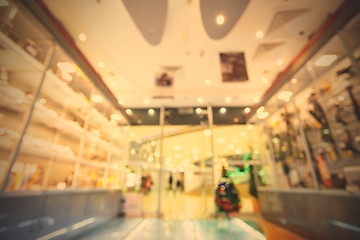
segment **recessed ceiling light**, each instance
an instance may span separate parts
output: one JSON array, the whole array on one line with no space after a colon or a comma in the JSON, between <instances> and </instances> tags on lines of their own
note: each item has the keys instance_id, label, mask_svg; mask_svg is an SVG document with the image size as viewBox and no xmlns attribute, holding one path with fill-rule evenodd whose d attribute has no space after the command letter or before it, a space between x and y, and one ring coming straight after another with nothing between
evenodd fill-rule
<instances>
[{"instance_id":1,"label":"recessed ceiling light","mask_svg":"<svg viewBox=\"0 0 360 240\"><path fill-rule=\"evenodd\" d=\"M281 65L283 64L283 61L280 59L279 58L276 62L276 64L280 66Z\"/></svg>"},{"instance_id":2,"label":"recessed ceiling light","mask_svg":"<svg viewBox=\"0 0 360 240\"><path fill-rule=\"evenodd\" d=\"M325 55L321 56L316 62L315 65L318 66L328 66L338 57L335 55Z\"/></svg>"},{"instance_id":3,"label":"recessed ceiling light","mask_svg":"<svg viewBox=\"0 0 360 240\"><path fill-rule=\"evenodd\" d=\"M105 63L101 61L99 63L98 61L98 65L101 69L102 68L105 66Z\"/></svg>"},{"instance_id":4,"label":"recessed ceiling light","mask_svg":"<svg viewBox=\"0 0 360 240\"><path fill-rule=\"evenodd\" d=\"M234 123L238 123L239 121L240 120L236 117L233 119Z\"/></svg>"},{"instance_id":5,"label":"recessed ceiling light","mask_svg":"<svg viewBox=\"0 0 360 240\"><path fill-rule=\"evenodd\" d=\"M92 96L92 101L95 103L102 103L104 100L102 96L95 94Z\"/></svg>"},{"instance_id":6,"label":"recessed ceiling light","mask_svg":"<svg viewBox=\"0 0 360 240\"><path fill-rule=\"evenodd\" d=\"M80 41L86 41L87 40L87 36L85 34L81 33L82 34L78 34L80 35L78 36Z\"/></svg>"},{"instance_id":7,"label":"recessed ceiling light","mask_svg":"<svg viewBox=\"0 0 360 240\"><path fill-rule=\"evenodd\" d=\"M244 110L245 113L248 113L252 110L248 107L246 107Z\"/></svg>"},{"instance_id":8,"label":"recessed ceiling light","mask_svg":"<svg viewBox=\"0 0 360 240\"><path fill-rule=\"evenodd\" d=\"M150 115L154 115L155 111L154 109L149 109L148 112Z\"/></svg>"},{"instance_id":9,"label":"recessed ceiling light","mask_svg":"<svg viewBox=\"0 0 360 240\"><path fill-rule=\"evenodd\" d=\"M149 98L145 98L144 101L145 104L149 104L150 103L150 99Z\"/></svg>"},{"instance_id":10,"label":"recessed ceiling light","mask_svg":"<svg viewBox=\"0 0 360 240\"><path fill-rule=\"evenodd\" d=\"M263 37L264 35L265 34L261 31L257 31L256 33L256 37L259 39Z\"/></svg>"},{"instance_id":11,"label":"recessed ceiling light","mask_svg":"<svg viewBox=\"0 0 360 240\"><path fill-rule=\"evenodd\" d=\"M76 72L76 69L72 63L68 62L58 62L57 65L62 71L68 73L72 73Z\"/></svg>"},{"instance_id":12,"label":"recessed ceiling light","mask_svg":"<svg viewBox=\"0 0 360 240\"><path fill-rule=\"evenodd\" d=\"M46 103L46 99L42 98L39 100L40 103L45 104Z\"/></svg>"},{"instance_id":13,"label":"recessed ceiling light","mask_svg":"<svg viewBox=\"0 0 360 240\"><path fill-rule=\"evenodd\" d=\"M207 85L210 85L211 81L208 79L207 79L203 82Z\"/></svg>"},{"instance_id":14,"label":"recessed ceiling light","mask_svg":"<svg viewBox=\"0 0 360 240\"><path fill-rule=\"evenodd\" d=\"M230 103L231 102L231 98L230 97L226 97L225 100L226 103Z\"/></svg>"},{"instance_id":15,"label":"recessed ceiling light","mask_svg":"<svg viewBox=\"0 0 360 240\"><path fill-rule=\"evenodd\" d=\"M203 103L204 101L205 100L201 97L200 97L197 99L198 103Z\"/></svg>"},{"instance_id":16,"label":"recessed ceiling light","mask_svg":"<svg viewBox=\"0 0 360 240\"><path fill-rule=\"evenodd\" d=\"M296 78L292 78L294 79L291 79L291 83L294 84L296 84L298 80Z\"/></svg>"},{"instance_id":17,"label":"recessed ceiling light","mask_svg":"<svg viewBox=\"0 0 360 240\"><path fill-rule=\"evenodd\" d=\"M217 16L216 21L218 25L222 25L225 21L225 20L224 16L220 14L220 15Z\"/></svg>"},{"instance_id":18,"label":"recessed ceiling light","mask_svg":"<svg viewBox=\"0 0 360 240\"><path fill-rule=\"evenodd\" d=\"M227 109L226 111L226 108L222 107L221 109L220 107L220 113L222 114L226 113Z\"/></svg>"},{"instance_id":19,"label":"recessed ceiling light","mask_svg":"<svg viewBox=\"0 0 360 240\"><path fill-rule=\"evenodd\" d=\"M202 109L200 108L196 108L195 112L198 114L201 114L202 113Z\"/></svg>"},{"instance_id":20,"label":"recessed ceiling light","mask_svg":"<svg viewBox=\"0 0 360 240\"><path fill-rule=\"evenodd\" d=\"M268 78L264 77L262 80L262 83L267 84L268 82Z\"/></svg>"},{"instance_id":21,"label":"recessed ceiling light","mask_svg":"<svg viewBox=\"0 0 360 240\"><path fill-rule=\"evenodd\" d=\"M126 113L130 115L132 114L132 110L130 109L126 109Z\"/></svg>"},{"instance_id":22,"label":"recessed ceiling light","mask_svg":"<svg viewBox=\"0 0 360 240\"><path fill-rule=\"evenodd\" d=\"M211 136L211 130L209 129L207 129L203 131L204 136L208 136L207 137Z\"/></svg>"}]
</instances>

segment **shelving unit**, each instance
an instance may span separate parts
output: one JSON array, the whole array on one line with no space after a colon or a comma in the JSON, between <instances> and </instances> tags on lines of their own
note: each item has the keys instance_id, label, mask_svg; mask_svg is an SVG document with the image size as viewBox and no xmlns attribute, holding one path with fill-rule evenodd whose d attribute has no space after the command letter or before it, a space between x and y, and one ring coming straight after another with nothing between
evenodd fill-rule
<instances>
[{"instance_id":1,"label":"shelving unit","mask_svg":"<svg viewBox=\"0 0 360 240\"><path fill-rule=\"evenodd\" d=\"M0 151L5 152L9 159L1 158L2 166L13 164L8 175L6 190L26 190L27 181L35 176L24 172L28 165L37 168L39 173L36 186L40 186L44 189L52 189L72 173L71 181L66 183L67 187L78 187L71 182L80 182L82 188L95 187L92 182L90 187L85 184L89 181L80 178L84 177L84 171L97 177L96 187L104 187L113 162L124 161L127 149L121 149L111 142L113 132L113 128L119 128L118 124L113 124L110 115L106 116L97 109L98 104L105 104L100 109L106 109L105 114L117 113L104 96L104 103L93 103L90 96L94 93L99 94L96 88L87 78L83 78L83 74L67 73L72 79L63 80L61 74L64 70L57 66L58 61L66 62L71 65L75 64L59 46L55 46L55 52L48 65L41 62L25 50L5 33L0 31L0 65L2 74L0 82ZM25 126L25 130L18 153L14 155L23 128L27 118L29 118L29 124ZM39 88L42 76L44 76L42 87L38 99L34 99L36 92ZM71 87L70 81L79 81L81 78L81 84L76 85L76 90ZM51 174L56 168L56 180ZM1 186L5 181L5 176L0 181ZM33 103L35 108L30 114L30 110ZM126 120L122 120L121 124L126 124ZM60 163L67 163L66 168ZM93 148L94 153L88 151ZM11 157L16 155L16 159Z\"/></svg>"}]
</instances>

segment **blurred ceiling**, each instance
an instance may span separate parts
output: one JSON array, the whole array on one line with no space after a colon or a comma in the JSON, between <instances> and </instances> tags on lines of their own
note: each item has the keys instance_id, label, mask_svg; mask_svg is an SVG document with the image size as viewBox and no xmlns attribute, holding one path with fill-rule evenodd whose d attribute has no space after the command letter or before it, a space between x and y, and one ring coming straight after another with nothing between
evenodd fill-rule
<instances>
[{"instance_id":1,"label":"blurred ceiling","mask_svg":"<svg viewBox=\"0 0 360 240\"><path fill-rule=\"evenodd\" d=\"M221 107L240 107L251 106L258 101L272 82L306 44L311 37L341 4L343 0L230 0L216 1L208 0L171 0L43 0L47 7L68 32L121 104L126 108L169 107L205 106L209 105ZM220 53L235 53L244 52L248 81L222 81L222 71L228 69L220 61ZM166 71L173 81L171 86L159 86L155 84L156 78Z\"/></svg>"}]
</instances>

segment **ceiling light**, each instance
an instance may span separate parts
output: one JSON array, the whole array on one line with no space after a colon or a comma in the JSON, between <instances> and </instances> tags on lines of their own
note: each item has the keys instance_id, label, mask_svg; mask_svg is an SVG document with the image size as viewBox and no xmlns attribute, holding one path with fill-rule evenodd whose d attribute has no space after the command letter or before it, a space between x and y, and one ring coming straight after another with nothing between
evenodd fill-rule
<instances>
[{"instance_id":1,"label":"ceiling light","mask_svg":"<svg viewBox=\"0 0 360 240\"><path fill-rule=\"evenodd\" d=\"M252 110L248 107L246 107L244 110L245 113L248 113Z\"/></svg>"},{"instance_id":2,"label":"ceiling light","mask_svg":"<svg viewBox=\"0 0 360 240\"><path fill-rule=\"evenodd\" d=\"M200 108L196 108L195 112L198 114L201 114L202 113L202 109Z\"/></svg>"},{"instance_id":3,"label":"ceiling light","mask_svg":"<svg viewBox=\"0 0 360 240\"><path fill-rule=\"evenodd\" d=\"M198 149L194 149L193 152L195 154L199 154L200 152L200 150Z\"/></svg>"},{"instance_id":4,"label":"ceiling light","mask_svg":"<svg viewBox=\"0 0 360 240\"><path fill-rule=\"evenodd\" d=\"M144 101L145 104L149 104L150 103L150 99L149 98L145 98Z\"/></svg>"},{"instance_id":5,"label":"ceiling light","mask_svg":"<svg viewBox=\"0 0 360 240\"><path fill-rule=\"evenodd\" d=\"M150 115L154 115L155 111L154 109L149 109L148 112Z\"/></svg>"},{"instance_id":6,"label":"ceiling light","mask_svg":"<svg viewBox=\"0 0 360 240\"><path fill-rule=\"evenodd\" d=\"M264 77L262 80L262 83L267 84L268 82L268 78Z\"/></svg>"},{"instance_id":7,"label":"ceiling light","mask_svg":"<svg viewBox=\"0 0 360 240\"><path fill-rule=\"evenodd\" d=\"M58 62L57 65L61 70L62 71L68 73L72 73L76 72L76 70L73 64L69 62Z\"/></svg>"},{"instance_id":8,"label":"ceiling light","mask_svg":"<svg viewBox=\"0 0 360 240\"><path fill-rule=\"evenodd\" d=\"M226 108L222 107L220 110L221 115L222 114L226 113L227 109L226 111Z\"/></svg>"},{"instance_id":9,"label":"ceiling light","mask_svg":"<svg viewBox=\"0 0 360 240\"><path fill-rule=\"evenodd\" d=\"M203 131L204 136L208 136L207 137L211 136L211 130L209 129L207 129Z\"/></svg>"},{"instance_id":10,"label":"ceiling light","mask_svg":"<svg viewBox=\"0 0 360 240\"><path fill-rule=\"evenodd\" d=\"M203 82L207 85L210 85L211 81L208 79L207 79Z\"/></svg>"},{"instance_id":11,"label":"ceiling light","mask_svg":"<svg viewBox=\"0 0 360 240\"><path fill-rule=\"evenodd\" d=\"M231 102L231 98L230 97L226 97L225 100L226 103L230 103Z\"/></svg>"},{"instance_id":12,"label":"ceiling light","mask_svg":"<svg viewBox=\"0 0 360 240\"><path fill-rule=\"evenodd\" d=\"M120 121L122 118L121 114L112 114L111 117L111 119L116 121Z\"/></svg>"},{"instance_id":13,"label":"ceiling light","mask_svg":"<svg viewBox=\"0 0 360 240\"><path fill-rule=\"evenodd\" d=\"M316 62L315 65L318 66L328 66L338 57L335 55L325 55L321 56Z\"/></svg>"},{"instance_id":14,"label":"ceiling light","mask_svg":"<svg viewBox=\"0 0 360 240\"><path fill-rule=\"evenodd\" d=\"M258 119L264 119L268 117L269 115L269 113L267 112L262 112L257 115Z\"/></svg>"},{"instance_id":15,"label":"ceiling light","mask_svg":"<svg viewBox=\"0 0 360 240\"><path fill-rule=\"evenodd\" d=\"M343 96L339 96L338 99L340 101L344 101L344 97Z\"/></svg>"},{"instance_id":16,"label":"ceiling light","mask_svg":"<svg viewBox=\"0 0 360 240\"><path fill-rule=\"evenodd\" d=\"M255 103L259 102L259 98L258 97L254 97L253 100Z\"/></svg>"},{"instance_id":17,"label":"ceiling light","mask_svg":"<svg viewBox=\"0 0 360 240\"><path fill-rule=\"evenodd\" d=\"M279 58L276 62L277 65L279 66L283 64L283 61L280 59Z\"/></svg>"},{"instance_id":18,"label":"ceiling light","mask_svg":"<svg viewBox=\"0 0 360 240\"><path fill-rule=\"evenodd\" d=\"M46 99L42 98L39 100L40 103L45 104L46 103Z\"/></svg>"},{"instance_id":19,"label":"ceiling light","mask_svg":"<svg viewBox=\"0 0 360 240\"><path fill-rule=\"evenodd\" d=\"M295 78L291 79L291 83L294 84L298 83L297 82L297 80L298 79Z\"/></svg>"},{"instance_id":20,"label":"ceiling light","mask_svg":"<svg viewBox=\"0 0 360 240\"><path fill-rule=\"evenodd\" d=\"M130 115L132 114L132 110L130 109L126 109L126 113Z\"/></svg>"},{"instance_id":21,"label":"ceiling light","mask_svg":"<svg viewBox=\"0 0 360 240\"><path fill-rule=\"evenodd\" d=\"M102 103L104 100L102 96L95 94L93 95L92 96L92 101L95 103Z\"/></svg>"},{"instance_id":22,"label":"ceiling light","mask_svg":"<svg viewBox=\"0 0 360 240\"><path fill-rule=\"evenodd\" d=\"M257 31L256 33L256 37L259 39L263 37L264 35L265 34L261 31Z\"/></svg>"},{"instance_id":23,"label":"ceiling light","mask_svg":"<svg viewBox=\"0 0 360 240\"><path fill-rule=\"evenodd\" d=\"M197 99L198 103L203 103L204 101L205 100L201 97L200 97Z\"/></svg>"},{"instance_id":24,"label":"ceiling light","mask_svg":"<svg viewBox=\"0 0 360 240\"><path fill-rule=\"evenodd\" d=\"M105 63L101 61L99 63L98 61L98 65L101 69L102 68L105 66Z\"/></svg>"},{"instance_id":25,"label":"ceiling light","mask_svg":"<svg viewBox=\"0 0 360 240\"><path fill-rule=\"evenodd\" d=\"M118 102L118 103L122 105L123 103L124 105L124 100L123 99L119 99Z\"/></svg>"},{"instance_id":26,"label":"ceiling light","mask_svg":"<svg viewBox=\"0 0 360 240\"><path fill-rule=\"evenodd\" d=\"M87 36L85 34L81 33L82 34L78 34L80 35L78 36L80 41L86 41L87 40Z\"/></svg>"},{"instance_id":27,"label":"ceiling light","mask_svg":"<svg viewBox=\"0 0 360 240\"><path fill-rule=\"evenodd\" d=\"M131 155L135 155L136 151L135 149L131 149L130 151Z\"/></svg>"},{"instance_id":28,"label":"ceiling light","mask_svg":"<svg viewBox=\"0 0 360 240\"><path fill-rule=\"evenodd\" d=\"M174 145L173 148L175 150L181 150L182 146L181 148L181 145Z\"/></svg>"},{"instance_id":29,"label":"ceiling light","mask_svg":"<svg viewBox=\"0 0 360 240\"><path fill-rule=\"evenodd\" d=\"M216 21L218 25L222 25L225 21L225 19L223 15L218 15L216 19Z\"/></svg>"},{"instance_id":30,"label":"ceiling light","mask_svg":"<svg viewBox=\"0 0 360 240\"><path fill-rule=\"evenodd\" d=\"M236 117L233 119L234 123L238 123L239 121L240 120Z\"/></svg>"}]
</instances>

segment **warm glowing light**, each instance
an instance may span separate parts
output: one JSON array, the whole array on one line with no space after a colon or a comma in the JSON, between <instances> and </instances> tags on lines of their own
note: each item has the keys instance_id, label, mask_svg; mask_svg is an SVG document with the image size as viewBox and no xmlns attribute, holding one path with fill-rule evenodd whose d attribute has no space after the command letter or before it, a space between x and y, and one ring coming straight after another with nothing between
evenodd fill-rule
<instances>
[{"instance_id":1,"label":"warm glowing light","mask_svg":"<svg viewBox=\"0 0 360 240\"><path fill-rule=\"evenodd\" d=\"M283 91L279 93L278 98L278 99L283 100L287 102L289 101L291 96L292 96L292 92L290 91Z\"/></svg>"},{"instance_id":2,"label":"warm glowing light","mask_svg":"<svg viewBox=\"0 0 360 240\"><path fill-rule=\"evenodd\" d=\"M198 103L203 103L204 101L205 100L201 97L200 97L197 99Z\"/></svg>"},{"instance_id":3,"label":"warm glowing light","mask_svg":"<svg viewBox=\"0 0 360 240\"><path fill-rule=\"evenodd\" d=\"M150 115L154 115L155 114L155 110L153 109L149 109L148 112Z\"/></svg>"},{"instance_id":4,"label":"warm glowing light","mask_svg":"<svg viewBox=\"0 0 360 240\"><path fill-rule=\"evenodd\" d=\"M256 37L259 39L263 38L264 34L262 31L257 31L256 33Z\"/></svg>"},{"instance_id":5,"label":"warm glowing light","mask_svg":"<svg viewBox=\"0 0 360 240\"><path fill-rule=\"evenodd\" d=\"M204 136L208 136L207 137L211 136L212 133L210 129L207 129L203 131Z\"/></svg>"},{"instance_id":6,"label":"warm glowing light","mask_svg":"<svg viewBox=\"0 0 360 240\"><path fill-rule=\"evenodd\" d=\"M222 114L225 114L227 110L225 109L227 108L222 107L220 110L221 115Z\"/></svg>"},{"instance_id":7,"label":"warm glowing light","mask_svg":"<svg viewBox=\"0 0 360 240\"><path fill-rule=\"evenodd\" d=\"M105 63L101 61L99 63L98 61L98 66L101 68L105 67Z\"/></svg>"},{"instance_id":8,"label":"warm glowing light","mask_svg":"<svg viewBox=\"0 0 360 240\"><path fill-rule=\"evenodd\" d=\"M223 15L218 15L216 19L216 21L218 25L222 25L225 21L225 19Z\"/></svg>"},{"instance_id":9,"label":"warm glowing light","mask_svg":"<svg viewBox=\"0 0 360 240\"><path fill-rule=\"evenodd\" d=\"M279 58L276 62L277 65L279 66L283 64L283 61L280 59Z\"/></svg>"},{"instance_id":10,"label":"warm glowing light","mask_svg":"<svg viewBox=\"0 0 360 240\"><path fill-rule=\"evenodd\" d=\"M102 96L95 94L92 96L92 101L95 103L102 103L104 100Z\"/></svg>"},{"instance_id":11,"label":"warm glowing light","mask_svg":"<svg viewBox=\"0 0 360 240\"><path fill-rule=\"evenodd\" d=\"M132 114L132 110L130 109L126 109L126 113L130 115Z\"/></svg>"},{"instance_id":12,"label":"warm glowing light","mask_svg":"<svg viewBox=\"0 0 360 240\"><path fill-rule=\"evenodd\" d=\"M195 112L198 114L201 114L202 113L202 109L200 108L196 108Z\"/></svg>"},{"instance_id":13,"label":"warm glowing light","mask_svg":"<svg viewBox=\"0 0 360 240\"><path fill-rule=\"evenodd\" d=\"M230 97L226 97L225 100L226 103L230 103L231 102L231 98Z\"/></svg>"},{"instance_id":14,"label":"warm glowing light","mask_svg":"<svg viewBox=\"0 0 360 240\"><path fill-rule=\"evenodd\" d=\"M80 41L86 41L87 40L87 36L85 34L81 33L82 34L78 34L80 35L78 36Z\"/></svg>"},{"instance_id":15,"label":"warm glowing light","mask_svg":"<svg viewBox=\"0 0 360 240\"><path fill-rule=\"evenodd\" d=\"M268 78L264 77L262 80L262 83L267 84L268 82Z\"/></svg>"},{"instance_id":16,"label":"warm glowing light","mask_svg":"<svg viewBox=\"0 0 360 240\"><path fill-rule=\"evenodd\" d=\"M217 143L222 144L226 142L227 141L223 138L219 138L218 140L217 138Z\"/></svg>"},{"instance_id":17,"label":"warm glowing light","mask_svg":"<svg viewBox=\"0 0 360 240\"><path fill-rule=\"evenodd\" d=\"M248 113L252 110L248 107L246 107L244 110L245 113Z\"/></svg>"},{"instance_id":18,"label":"warm glowing light","mask_svg":"<svg viewBox=\"0 0 360 240\"><path fill-rule=\"evenodd\" d=\"M39 100L40 103L45 104L46 103L46 99L42 98Z\"/></svg>"},{"instance_id":19,"label":"warm glowing light","mask_svg":"<svg viewBox=\"0 0 360 240\"><path fill-rule=\"evenodd\" d=\"M124 104L124 100L123 99L119 99L118 102L120 104Z\"/></svg>"},{"instance_id":20,"label":"warm glowing light","mask_svg":"<svg viewBox=\"0 0 360 240\"><path fill-rule=\"evenodd\" d=\"M294 84L296 84L298 80L296 78L292 78L294 79L291 79L291 83Z\"/></svg>"},{"instance_id":21,"label":"warm glowing light","mask_svg":"<svg viewBox=\"0 0 360 240\"><path fill-rule=\"evenodd\" d=\"M236 117L233 119L234 123L238 123L239 121L240 120Z\"/></svg>"},{"instance_id":22,"label":"warm glowing light","mask_svg":"<svg viewBox=\"0 0 360 240\"><path fill-rule=\"evenodd\" d=\"M316 62L315 65L318 66L328 66L338 57L335 55L325 55L321 56Z\"/></svg>"},{"instance_id":23,"label":"warm glowing light","mask_svg":"<svg viewBox=\"0 0 360 240\"><path fill-rule=\"evenodd\" d=\"M76 71L76 69L72 63L68 62L59 62L58 64L57 62L57 66L61 69L61 71L68 73L75 73Z\"/></svg>"},{"instance_id":24,"label":"warm glowing light","mask_svg":"<svg viewBox=\"0 0 360 240\"><path fill-rule=\"evenodd\" d=\"M203 82L207 85L210 85L211 81L208 79L207 79Z\"/></svg>"},{"instance_id":25,"label":"warm glowing light","mask_svg":"<svg viewBox=\"0 0 360 240\"><path fill-rule=\"evenodd\" d=\"M112 114L111 117L112 120L119 121L123 118L122 117L120 114Z\"/></svg>"},{"instance_id":26,"label":"warm glowing light","mask_svg":"<svg viewBox=\"0 0 360 240\"><path fill-rule=\"evenodd\" d=\"M262 106L257 109L257 113L260 113L264 111L264 106Z\"/></svg>"},{"instance_id":27,"label":"warm glowing light","mask_svg":"<svg viewBox=\"0 0 360 240\"><path fill-rule=\"evenodd\" d=\"M259 98L258 97L254 97L253 100L255 103L259 102Z\"/></svg>"}]
</instances>

